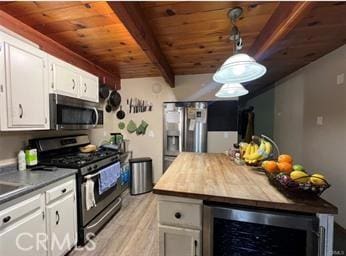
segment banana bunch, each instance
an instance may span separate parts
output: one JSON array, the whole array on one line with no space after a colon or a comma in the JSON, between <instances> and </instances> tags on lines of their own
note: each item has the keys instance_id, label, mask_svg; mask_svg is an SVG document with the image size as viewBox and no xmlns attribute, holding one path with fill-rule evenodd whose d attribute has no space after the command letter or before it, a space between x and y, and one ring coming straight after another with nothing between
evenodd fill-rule
<instances>
[{"instance_id":1,"label":"banana bunch","mask_svg":"<svg viewBox=\"0 0 346 256\"><path fill-rule=\"evenodd\" d=\"M269 142L263 139L261 139L260 145L259 147L256 143L252 142L246 146L245 152L243 155L243 159L244 159L246 163L253 164L258 163L256 162L261 161L269 157L269 156L272 152L272 144Z\"/></svg>"}]
</instances>

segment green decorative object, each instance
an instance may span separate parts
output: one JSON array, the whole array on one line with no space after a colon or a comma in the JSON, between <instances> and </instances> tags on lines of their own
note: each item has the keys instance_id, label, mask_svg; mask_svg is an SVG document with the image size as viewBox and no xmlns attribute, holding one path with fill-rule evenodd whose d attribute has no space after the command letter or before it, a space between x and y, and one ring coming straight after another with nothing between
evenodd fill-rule
<instances>
[{"instance_id":1,"label":"green decorative object","mask_svg":"<svg viewBox=\"0 0 346 256\"><path fill-rule=\"evenodd\" d=\"M146 131L147 128L149 124L143 120L142 121L141 123L136 130L136 134L139 135L145 135Z\"/></svg>"},{"instance_id":2,"label":"green decorative object","mask_svg":"<svg viewBox=\"0 0 346 256\"><path fill-rule=\"evenodd\" d=\"M127 131L130 133L132 133L136 131L137 127L134 121L132 120L130 120L127 126Z\"/></svg>"},{"instance_id":3,"label":"green decorative object","mask_svg":"<svg viewBox=\"0 0 346 256\"><path fill-rule=\"evenodd\" d=\"M124 122L119 122L118 127L120 130L123 130L125 127L126 126Z\"/></svg>"}]
</instances>

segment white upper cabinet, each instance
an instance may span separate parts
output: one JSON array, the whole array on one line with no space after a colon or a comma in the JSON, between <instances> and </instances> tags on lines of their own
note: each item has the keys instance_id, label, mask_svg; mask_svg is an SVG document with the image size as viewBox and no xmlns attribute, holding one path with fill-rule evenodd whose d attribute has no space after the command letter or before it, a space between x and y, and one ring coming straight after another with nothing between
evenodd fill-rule
<instances>
[{"instance_id":1,"label":"white upper cabinet","mask_svg":"<svg viewBox=\"0 0 346 256\"><path fill-rule=\"evenodd\" d=\"M50 77L50 92L58 94L78 98L84 99L90 101L97 102L99 101L98 92L99 86L98 81L98 77L93 75L55 57L49 55Z\"/></svg>"},{"instance_id":2,"label":"white upper cabinet","mask_svg":"<svg viewBox=\"0 0 346 256\"><path fill-rule=\"evenodd\" d=\"M95 102L98 102L99 100L99 90L98 77L97 77L85 72L82 72L80 76L80 97L83 99Z\"/></svg>"},{"instance_id":3,"label":"white upper cabinet","mask_svg":"<svg viewBox=\"0 0 346 256\"><path fill-rule=\"evenodd\" d=\"M7 34L0 32L0 96L1 102L0 108L1 112L0 117L1 130L40 130L49 129L49 124L48 120L49 116L48 87L47 54L32 45L7 35Z\"/></svg>"},{"instance_id":4,"label":"white upper cabinet","mask_svg":"<svg viewBox=\"0 0 346 256\"><path fill-rule=\"evenodd\" d=\"M51 79L51 89L58 94L64 95L72 97L78 97L80 82L79 75L77 71L73 66L58 59L51 57L50 56Z\"/></svg>"}]
</instances>

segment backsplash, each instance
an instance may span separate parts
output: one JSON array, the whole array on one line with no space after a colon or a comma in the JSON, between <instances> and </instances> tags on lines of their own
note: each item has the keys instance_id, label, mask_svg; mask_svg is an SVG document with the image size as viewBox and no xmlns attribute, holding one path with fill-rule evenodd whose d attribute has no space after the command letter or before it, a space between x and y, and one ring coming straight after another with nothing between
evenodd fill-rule
<instances>
[{"instance_id":1,"label":"backsplash","mask_svg":"<svg viewBox=\"0 0 346 256\"><path fill-rule=\"evenodd\" d=\"M16 159L18 153L20 149L23 149L25 145L27 145L29 139L43 137L49 137L69 135L78 134L87 134L87 131L37 131L33 132L0 132L0 165L6 165L14 159Z\"/></svg>"}]
</instances>

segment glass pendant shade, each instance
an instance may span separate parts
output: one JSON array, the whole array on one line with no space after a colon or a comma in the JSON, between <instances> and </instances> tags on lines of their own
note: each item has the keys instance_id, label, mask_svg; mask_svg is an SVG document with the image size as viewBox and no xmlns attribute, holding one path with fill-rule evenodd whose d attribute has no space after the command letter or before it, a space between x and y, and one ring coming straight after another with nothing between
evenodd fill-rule
<instances>
[{"instance_id":1,"label":"glass pendant shade","mask_svg":"<svg viewBox=\"0 0 346 256\"><path fill-rule=\"evenodd\" d=\"M266 67L256 62L255 59L246 54L240 53L232 56L228 58L213 76L213 80L218 83L239 83L251 81L256 79L262 76L266 73Z\"/></svg>"},{"instance_id":2,"label":"glass pendant shade","mask_svg":"<svg viewBox=\"0 0 346 256\"><path fill-rule=\"evenodd\" d=\"M248 90L247 90L239 83L226 83L228 84L224 84L221 88L215 95L215 96L220 98L239 97L248 94Z\"/></svg>"}]
</instances>

